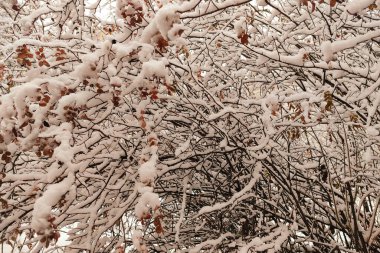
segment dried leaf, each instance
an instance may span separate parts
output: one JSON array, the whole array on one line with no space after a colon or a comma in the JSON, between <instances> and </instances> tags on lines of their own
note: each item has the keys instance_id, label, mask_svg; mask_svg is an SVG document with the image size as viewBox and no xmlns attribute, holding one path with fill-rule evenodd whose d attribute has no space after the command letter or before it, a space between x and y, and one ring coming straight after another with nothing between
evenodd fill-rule
<instances>
[{"instance_id":1,"label":"dried leaf","mask_svg":"<svg viewBox=\"0 0 380 253\"><path fill-rule=\"evenodd\" d=\"M19 128L21 129L28 125L28 121L26 121L22 124L21 125Z\"/></svg>"},{"instance_id":2,"label":"dried leaf","mask_svg":"<svg viewBox=\"0 0 380 253\"><path fill-rule=\"evenodd\" d=\"M157 41L157 47L158 47L160 52L164 52L166 51L166 47L170 45L169 44L167 40L165 40L161 35L160 37Z\"/></svg>"},{"instance_id":3,"label":"dried leaf","mask_svg":"<svg viewBox=\"0 0 380 253\"><path fill-rule=\"evenodd\" d=\"M59 241L57 240L61 237L60 236L59 232L55 232L53 236L54 240L57 241Z\"/></svg>"},{"instance_id":4,"label":"dried leaf","mask_svg":"<svg viewBox=\"0 0 380 253\"><path fill-rule=\"evenodd\" d=\"M3 199L0 198L0 202L4 209L7 209L9 206L7 201Z\"/></svg>"},{"instance_id":5,"label":"dried leaf","mask_svg":"<svg viewBox=\"0 0 380 253\"><path fill-rule=\"evenodd\" d=\"M164 232L161 222L161 216L158 216L154 218L154 223L153 221L155 228L155 232L158 234L162 234Z\"/></svg>"},{"instance_id":6,"label":"dried leaf","mask_svg":"<svg viewBox=\"0 0 380 253\"><path fill-rule=\"evenodd\" d=\"M368 7L369 9L370 10L372 11L377 9L377 5L376 4L372 4Z\"/></svg>"},{"instance_id":7,"label":"dried leaf","mask_svg":"<svg viewBox=\"0 0 380 253\"><path fill-rule=\"evenodd\" d=\"M237 37L240 38L242 44L247 45L248 43L248 39L249 37L247 33L244 32L242 33Z\"/></svg>"},{"instance_id":8,"label":"dried leaf","mask_svg":"<svg viewBox=\"0 0 380 253\"><path fill-rule=\"evenodd\" d=\"M18 5L14 4L13 6L12 4L12 9L16 11L19 11L20 9Z\"/></svg>"}]
</instances>

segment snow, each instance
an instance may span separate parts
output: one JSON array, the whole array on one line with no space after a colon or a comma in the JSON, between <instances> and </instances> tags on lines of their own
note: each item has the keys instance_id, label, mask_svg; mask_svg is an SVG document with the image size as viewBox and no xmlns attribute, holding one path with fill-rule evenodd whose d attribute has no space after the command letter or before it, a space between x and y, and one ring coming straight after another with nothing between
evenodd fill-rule
<instances>
[{"instance_id":1,"label":"snow","mask_svg":"<svg viewBox=\"0 0 380 253\"><path fill-rule=\"evenodd\" d=\"M139 252L146 252L146 247L142 242L143 234L141 230L134 230L132 233L132 242L134 246L138 251Z\"/></svg>"},{"instance_id":2,"label":"snow","mask_svg":"<svg viewBox=\"0 0 380 253\"><path fill-rule=\"evenodd\" d=\"M268 5L265 0L258 0L256 1L258 6L267 6Z\"/></svg>"},{"instance_id":3,"label":"snow","mask_svg":"<svg viewBox=\"0 0 380 253\"><path fill-rule=\"evenodd\" d=\"M333 60L336 53L347 49L352 48L359 44L370 40L376 38L380 36L380 31L378 28L377 30L371 31L366 33L362 35L344 40L337 40L332 42L328 41L324 41L321 45L321 49L323 56L323 58L325 62L329 62Z\"/></svg>"},{"instance_id":4,"label":"snow","mask_svg":"<svg viewBox=\"0 0 380 253\"><path fill-rule=\"evenodd\" d=\"M357 97L352 98L348 101L352 102L356 102L365 98L369 96L375 92L378 87L380 87L380 79L378 79L378 80L365 89L361 90ZM375 102L375 106L374 106L370 108L375 108L377 106ZM371 111L372 109L368 110Z\"/></svg>"},{"instance_id":5,"label":"snow","mask_svg":"<svg viewBox=\"0 0 380 253\"><path fill-rule=\"evenodd\" d=\"M155 36L158 32L159 33L166 39L168 39L168 34L170 30L173 26L179 19L179 15L177 11L178 7L177 5L172 4L168 4L158 10L153 19L149 23L149 24L144 30L141 36L141 42L150 44L149 43L151 42L151 38Z\"/></svg>"},{"instance_id":6,"label":"snow","mask_svg":"<svg viewBox=\"0 0 380 253\"><path fill-rule=\"evenodd\" d=\"M270 139L269 135L267 135L263 136L258 142L258 145L252 147L248 147L248 150L252 152L253 151L257 151L262 149L268 144Z\"/></svg>"},{"instance_id":7,"label":"snow","mask_svg":"<svg viewBox=\"0 0 380 253\"><path fill-rule=\"evenodd\" d=\"M240 17L234 24L234 28L237 36L238 36L244 32L245 30L243 26L245 25L245 19L244 17Z\"/></svg>"},{"instance_id":8,"label":"snow","mask_svg":"<svg viewBox=\"0 0 380 253\"><path fill-rule=\"evenodd\" d=\"M234 194L228 201L221 203L216 203L215 205L211 206L205 206L200 209L197 215L198 216L208 213L218 210L219 210L233 204L237 200L242 197L253 188L257 181L260 177L260 173L262 169L261 163L257 163L254 174L249 183L240 191Z\"/></svg>"},{"instance_id":9,"label":"snow","mask_svg":"<svg viewBox=\"0 0 380 253\"><path fill-rule=\"evenodd\" d=\"M227 8L231 6L235 6L241 4L249 2L250 1L244 0L228 0L221 2L215 2L211 5L206 3L200 4L199 5L199 1L195 0L191 0L189 3L185 3L181 5L178 9L179 12L181 12L181 19L186 18L193 18L213 13L219 10ZM198 4L197 8L196 8L191 12L188 10L192 10L191 6L193 6L193 4ZM189 12L184 12L187 10Z\"/></svg>"},{"instance_id":10,"label":"snow","mask_svg":"<svg viewBox=\"0 0 380 253\"><path fill-rule=\"evenodd\" d=\"M236 111L236 110L231 107L226 107L222 109L217 113L213 114L211 114L208 118L208 120L211 121L221 117L225 115L225 114L232 113L232 114L237 112Z\"/></svg>"},{"instance_id":11,"label":"snow","mask_svg":"<svg viewBox=\"0 0 380 253\"><path fill-rule=\"evenodd\" d=\"M321 51L323 55L323 60L328 63L334 59L333 54L334 56L334 52L332 48L332 43L329 41L324 41L321 45Z\"/></svg>"},{"instance_id":12,"label":"snow","mask_svg":"<svg viewBox=\"0 0 380 253\"><path fill-rule=\"evenodd\" d=\"M176 222L175 229L176 233L175 236L175 240L177 243L180 242L180 236L179 238L180 232L180 228L185 216L186 200L186 196L188 184L188 177L186 177L183 181L183 190L182 201L181 205L180 216L177 223Z\"/></svg>"},{"instance_id":13,"label":"snow","mask_svg":"<svg viewBox=\"0 0 380 253\"><path fill-rule=\"evenodd\" d=\"M135 207L135 215L140 219L144 218L150 211L151 210L155 211L156 209L160 207L160 202L158 194L149 191L145 191L140 197Z\"/></svg>"},{"instance_id":14,"label":"snow","mask_svg":"<svg viewBox=\"0 0 380 253\"><path fill-rule=\"evenodd\" d=\"M10 100L8 100L9 102L13 100L14 105L17 113L19 116L18 118L19 122L17 123L21 124L23 120L25 113L25 111L26 101L28 97L34 98L38 93L39 87L37 83L35 82L31 82L21 87L19 86L11 89L11 93L9 95Z\"/></svg>"},{"instance_id":15,"label":"snow","mask_svg":"<svg viewBox=\"0 0 380 253\"><path fill-rule=\"evenodd\" d=\"M34 206L32 216L31 225L32 229L37 232L42 234L49 233L50 229L50 225L47 219L50 217L52 208L69 189L74 182L75 178L73 173L70 173L66 178L59 183L55 184L49 185L46 190L41 197L36 200Z\"/></svg>"},{"instance_id":16,"label":"snow","mask_svg":"<svg viewBox=\"0 0 380 253\"><path fill-rule=\"evenodd\" d=\"M150 159L146 162L141 165L138 170L141 182L147 185L149 185L154 182L155 176L156 178L157 172L156 165L158 158L156 154L153 154Z\"/></svg>"},{"instance_id":17,"label":"snow","mask_svg":"<svg viewBox=\"0 0 380 253\"><path fill-rule=\"evenodd\" d=\"M260 55L256 63L260 63L260 65L267 62L267 60L271 59L285 63L297 66L303 66L304 64L304 57L305 53L307 53L304 49L300 49L296 54L290 55L279 54L277 51L272 51L265 49L257 47L253 49Z\"/></svg>"},{"instance_id":18,"label":"snow","mask_svg":"<svg viewBox=\"0 0 380 253\"><path fill-rule=\"evenodd\" d=\"M375 115L380 105L380 92L375 92L370 94L373 96L373 102L372 106L368 106L368 117L367 124L370 124L374 115ZM367 132L371 135L379 135L378 131L376 129L372 130L368 130L367 128Z\"/></svg>"},{"instance_id":19,"label":"snow","mask_svg":"<svg viewBox=\"0 0 380 253\"><path fill-rule=\"evenodd\" d=\"M374 127L373 126L369 126L368 128L367 126L367 134L370 136L378 136L379 134L379 130L378 130Z\"/></svg>"},{"instance_id":20,"label":"snow","mask_svg":"<svg viewBox=\"0 0 380 253\"><path fill-rule=\"evenodd\" d=\"M164 38L168 38L168 34L169 30L173 27L174 23L178 22L179 20L179 15L177 12L177 6L168 4L170 5L165 6L158 11L155 16L155 20L156 24L158 30Z\"/></svg>"},{"instance_id":21,"label":"snow","mask_svg":"<svg viewBox=\"0 0 380 253\"><path fill-rule=\"evenodd\" d=\"M57 114L60 118L65 119L64 115L66 111L65 107L66 108L70 106L73 107L77 107L84 106L94 95L94 93L90 91L80 91L73 93L63 96L59 101L57 107L56 105L56 109L51 111L53 113Z\"/></svg>"},{"instance_id":22,"label":"snow","mask_svg":"<svg viewBox=\"0 0 380 253\"><path fill-rule=\"evenodd\" d=\"M193 248L189 250L189 253L197 253L201 251L202 249L203 248L207 246L215 246L219 244L225 239L228 237L233 237L235 236L231 233L224 233L226 234L222 234L219 238L215 239L208 240L201 243L197 245Z\"/></svg>"},{"instance_id":23,"label":"snow","mask_svg":"<svg viewBox=\"0 0 380 253\"><path fill-rule=\"evenodd\" d=\"M61 144L60 145L54 149L53 157L54 157L59 161L63 162L64 164L71 165L72 160L74 156L74 149L71 148L70 142L72 138L72 131L73 127L70 123L66 122L61 124L55 137L56 141Z\"/></svg>"},{"instance_id":24,"label":"snow","mask_svg":"<svg viewBox=\"0 0 380 253\"><path fill-rule=\"evenodd\" d=\"M366 8L375 2L375 0L359 0L361 1L356 0L347 3L346 7L346 11L351 14L355 14L362 11L362 10Z\"/></svg>"},{"instance_id":25,"label":"snow","mask_svg":"<svg viewBox=\"0 0 380 253\"><path fill-rule=\"evenodd\" d=\"M253 247L258 246L263 244L263 241L258 237L254 237L256 238L252 239L250 243L242 248L241 250L240 248L240 253L247 253L250 248Z\"/></svg>"},{"instance_id":26,"label":"snow","mask_svg":"<svg viewBox=\"0 0 380 253\"><path fill-rule=\"evenodd\" d=\"M94 8L114 8L114 3L107 7L99 0L85 7L82 1L61 0L59 6L32 7L28 0L20 12L10 10L15 19L3 18L10 27L22 27L18 34L4 34L2 51L5 64L14 63L16 47L26 43L33 50L43 46L51 64L57 46L67 51L67 61L57 62L50 68L14 66L16 85L9 90L4 77L4 88L0 106L1 150L11 152L12 163L2 160L1 198L9 200L11 215L0 222L0 228L8 236L8 223L17 228L17 219L22 220L22 227L46 235L53 229L48 219L57 216L56 222L61 226L74 222L80 223L71 235L74 248L97 253L99 244L113 246L111 240L132 241L135 248L143 253L161 244L155 234L153 217L169 221L164 236L168 247L192 252L207 251L228 251L228 245L241 252L278 252L292 231L288 220L300 221L300 230L305 229L305 223L324 222L339 225L319 216L309 216L303 221L290 202L282 202L281 195L284 185L297 195L302 193L308 177L315 183L319 157L334 168L331 179L363 185L371 179L380 159L378 145L380 126L377 119L380 103L380 65L378 59L379 20L372 20L377 12L366 9L369 4L380 0L345 1L330 9L328 2L316 3L317 10L311 12L311 6L296 6L301 0L283 1L278 5L268 0L176 1L147 2L136 0L116 0L118 19L100 24ZM230 214L234 219L225 223L239 229L242 221L240 213L254 214L256 207L245 204L252 198L262 208L273 206L279 213L295 215L285 221L280 219L269 221L259 213L257 229L262 236L254 235L244 238L239 233L231 234L213 230L209 233L218 214ZM306 198L307 205L319 204L328 211L334 207L338 210L349 211L340 197L342 189L333 183L331 190L337 195L335 207L328 204L323 196ZM130 11L137 6L143 6L143 21L132 27L120 12ZM87 33L91 29L99 30L106 24L119 26L102 41L92 41L98 36ZM357 155L352 177L345 177L345 150ZM125 223L126 238L108 237L118 220ZM37 157L46 140L55 147L52 157ZM326 90L334 93L334 111L324 110ZM254 190L262 176L271 179L261 193ZM246 31L250 35L250 45L243 45L237 36ZM65 115L72 108L80 111L78 117L69 122ZM38 104L37 97L46 94L52 97L45 107ZM165 50L158 50L156 43L161 37L169 42ZM158 97L141 95L139 89L159 92ZM192 232L198 245L188 245L188 231ZM301 138L288 137L288 131L300 130ZM366 191L357 193L358 198L371 199L376 190L363 197ZM68 199L63 208L57 208L57 203L62 196ZM308 191L324 195L329 193L309 186ZM165 85L174 85L177 91L169 95ZM98 83L104 92L94 93L93 83ZM75 93L62 95L64 88L75 88ZM81 17L87 8L95 12L91 16ZM264 159L272 165L262 169L260 159ZM295 230L295 243L299 239L311 242L307 236L299 238ZM337 139L331 143L326 136L331 132ZM120 104L112 103L113 96L120 96ZM31 120L24 129L17 129L27 120ZM39 27L46 19L49 23L43 30ZM343 138L350 150L342 149ZM230 183L235 184L231 189L222 189ZM374 240L369 232L364 235L369 240ZM270 173L273 169L279 170L277 176ZM0 4L8 8L12 1ZM84 85L83 79L89 80L90 85ZM220 190L231 192L226 197ZM306 122L298 122L303 115ZM31 34L24 38L22 32Z\"/></svg>"},{"instance_id":27,"label":"snow","mask_svg":"<svg viewBox=\"0 0 380 253\"><path fill-rule=\"evenodd\" d=\"M144 45L140 50L138 53L139 60L142 62L146 62L150 60L154 51L154 47L151 45L144 44Z\"/></svg>"},{"instance_id":28,"label":"snow","mask_svg":"<svg viewBox=\"0 0 380 253\"><path fill-rule=\"evenodd\" d=\"M268 252L277 252L282 249L281 248L282 243L287 240L290 234L290 232L286 225L282 225L274 230L274 232L273 232L268 235L261 238L257 237L253 239L246 245L240 248L240 249L239 253L247 253L252 251L257 252L267 251Z\"/></svg>"},{"instance_id":29,"label":"snow","mask_svg":"<svg viewBox=\"0 0 380 253\"><path fill-rule=\"evenodd\" d=\"M186 151L189 147L191 139L192 138L188 138L188 140L181 145L177 148L176 148L175 152L175 156L177 157L182 153Z\"/></svg>"},{"instance_id":30,"label":"snow","mask_svg":"<svg viewBox=\"0 0 380 253\"><path fill-rule=\"evenodd\" d=\"M151 60L144 62L143 62L142 66L141 71L138 76L134 79L132 85L131 85L127 88L126 92L128 92L138 87L145 87L150 86L150 81L148 81L152 78L163 78L166 83L170 83L171 82L166 67L168 65L168 61L164 58L160 60Z\"/></svg>"},{"instance_id":31,"label":"snow","mask_svg":"<svg viewBox=\"0 0 380 253\"><path fill-rule=\"evenodd\" d=\"M22 25L23 31L25 32L26 36L32 28L34 23L36 19L42 15L47 14L51 12L51 10L49 7L45 6L35 10L28 15L23 17L20 21L20 22ZM61 10L62 12L62 9Z\"/></svg>"},{"instance_id":32,"label":"snow","mask_svg":"<svg viewBox=\"0 0 380 253\"><path fill-rule=\"evenodd\" d=\"M308 162L310 163L300 164L292 164L294 165L296 169L301 170L307 170L316 168L320 165L319 164L318 162Z\"/></svg>"},{"instance_id":33,"label":"snow","mask_svg":"<svg viewBox=\"0 0 380 253\"><path fill-rule=\"evenodd\" d=\"M166 68L165 68L168 63L163 60L149 60L151 61L144 62L142 66L142 68L141 75L147 78L153 77L153 76L166 78L167 77L167 73Z\"/></svg>"},{"instance_id":34,"label":"snow","mask_svg":"<svg viewBox=\"0 0 380 253\"><path fill-rule=\"evenodd\" d=\"M45 176L45 174L43 173L36 173L24 174L20 174L6 173L4 178L1 180L4 182L14 182L21 181L19 182L26 181L34 181L43 179Z\"/></svg>"}]
</instances>

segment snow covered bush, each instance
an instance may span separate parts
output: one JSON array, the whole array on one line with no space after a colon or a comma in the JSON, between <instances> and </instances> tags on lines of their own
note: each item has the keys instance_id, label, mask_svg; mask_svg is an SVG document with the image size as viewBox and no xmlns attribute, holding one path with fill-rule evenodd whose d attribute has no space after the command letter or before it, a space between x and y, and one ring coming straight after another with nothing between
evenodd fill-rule
<instances>
[{"instance_id":1,"label":"snow covered bush","mask_svg":"<svg viewBox=\"0 0 380 253\"><path fill-rule=\"evenodd\" d=\"M350 252L380 252L380 107L380 0L239 0L201 1L119 0L25 1L7 0L0 2L0 57L1 96L0 101L0 237L2 246L17 248L24 252Z\"/></svg>"}]
</instances>

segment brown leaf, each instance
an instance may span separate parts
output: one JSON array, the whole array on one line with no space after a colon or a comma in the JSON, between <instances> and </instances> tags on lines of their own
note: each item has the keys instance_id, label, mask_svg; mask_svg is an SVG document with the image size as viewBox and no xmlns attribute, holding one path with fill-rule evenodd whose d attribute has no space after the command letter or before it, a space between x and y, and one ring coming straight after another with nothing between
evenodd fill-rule
<instances>
[{"instance_id":1,"label":"brown leaf","mask_svg":"<svg viewBox=\"0 0 380 253\"><path fill-rule=\"evenodd\" d=\"M53 238L56 240L54 241L58 241L58 240L60 236L59 232L55 232L53 236Z\"/></svg>"},{"instance_id":2,"label":"brown leaf","mask_svg":"<svg viewBox=\"0 0 380 253\"><path fill-rule=\"evenodd\" d=\"M15 129L13 126L12 131L13 134L16 138L18 135L16 128Z\"/></svg>"},{"instance_id":3,"label":"brown leaf","mask_svg":"<svg viewBox=\"0 0 380 253\"><path fill-rule=\"evenodd\" d=\"M244 32L242 33L237 37L240 38L242 44L247 45L248 43L248 39L249 37L247 33Z\"/></svg>"},{"instance_id":4,"label":"brown leaf","mask_svg":"<svg viewBox=\"0 0 380 253\"><path fill-rule=\"evenodd\" d=\"M377 9L377 5L375 4L371 4L368 8L372 11Z\"/></svg>"},{"instance_id":5,"label":"brown leaf","mask_svg":"<svg viewBox=\"0 0 380 253\"><path fill-rule=\"evenodd\" d=\"M162 234L164 232L161 222L160 218L162 217L159 216L154 218L154 223L153 221L155 228L155 232L158 234Z\"/></svg>"},{"instance_id":6,"label":"brown leaf","mask_svg":"<svg viewBox=\"0 0 380 253\"><path fill-rule=\"evenodd\" d=\"M333 7L336 5L336 0L330 0L330 6Z\"/></svg>"},{"instance_id":7,"label":"brown leaf","mask_svg":"<svg viewBox=\"0 0 380 253\"><path fill-rule=\"evenodd\" d=\"M28 121L25 121L19 128L21 129L28 125Z\"/></svg>"},{"instance_id":8,"label":"brown leaf","mask_svg":"<svg viewBox=\"0 0 380 253\"><path fill-rule=\"evenodd\" d=\"M47 103L50 101L50 97L51 96L45 95L43 99L41 99Z\"/></svg>"},{"instance_id":9,"label":"brown leaf","mask_svg":"<svg viewBox=\"0 0 380 253\"><path fill-rule=\"evenodd\" d=\"M150 93L151 95L151 99L155 100L158 99L158 93L157 89L153 89Z\"/></svg>"},{"instance_id":10,"label":"brown leaf","mask_svg":"<svg viewBox=\"0 0 380 253\"><path fill-rule=\"evenodd\" d=\"M166 47L170 45L169 44L167 40L165 40L161 35L157 41L157 47L158 47L160 52L164 52L166 51Z\"/></svg>"},{"instance_id":11,"label":"brown leaf","mask_svg":"<svg viewBox=\"0 0 380 253\"><path fill-rule=\"evenodd\" d=\"M146 129L146 127L147 125L145 120L143 116L140 116L140 124L141 128Z\"/></svg>"},{"instance_id":12,"label":"brown leaf","mask_svg":"<svg viewBox=\"0 0 380 253\"><path fill-rule=\"evenodd\" d=\"M18 54L17 58L19 59L23 59L28 58L28 54L26 53L22 53Z\"/></svg>"},{"instance_id":13,"label":"brown leaf","mask_svg":"<svg viewBox=\"0 0 380 253\"><path fill-rule=\"evenodd\" d=\"M18 5L14 4L13 6L12 4L12 9L16 11L19 11L20 9Z\"/></svg>"},{"instance_id":14,"label":"brown leaf","mask_svg":"<svg viewBox=\"0 0 380 253\"><path fill-rule=\"evenodd\" d=\"M52 157L52 156L54 152L55 151L48 146L46 146L43 151L43 155L48 157Z\"/></svg>"},{"instance_id":15,"label":"brown leaf","mask_svg":"<svg viewBox=\"0 0 380 253\"><path fill-rule=\"evenodd\" d=\"M8 207L8 202L5 200L0 198L0 201L1 205L5 208L3 209L7 209L9 206Z\"/></svg>"},{"instance_id":16,"label":"brown leaf","mask_svg":"<svg viewBox=\"0 0 380 253\"><path fill-rule=\"evenodd\" d=\"M8 155L5 159L6 164L7 163L10 163L11 161L11 159Z\"/></svg>"}]
</instances>

